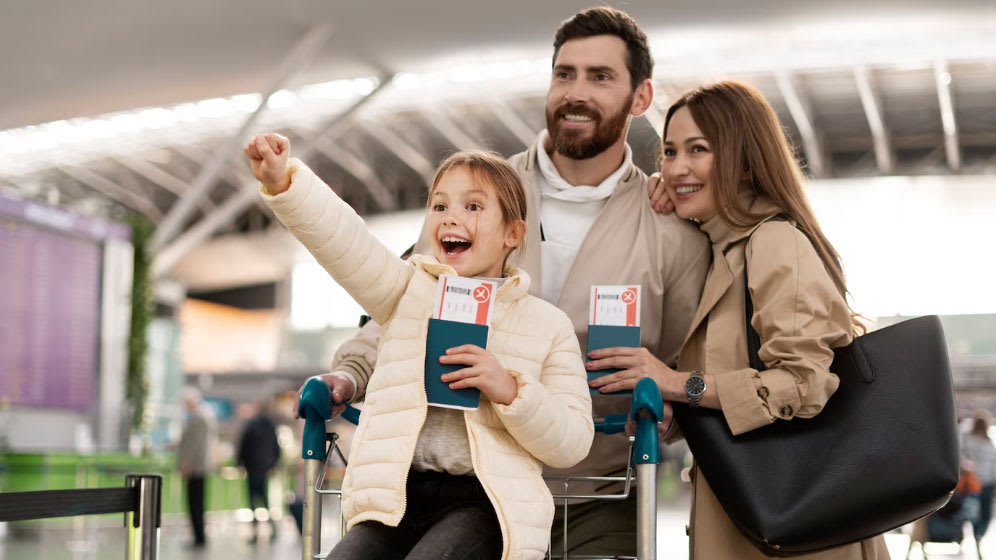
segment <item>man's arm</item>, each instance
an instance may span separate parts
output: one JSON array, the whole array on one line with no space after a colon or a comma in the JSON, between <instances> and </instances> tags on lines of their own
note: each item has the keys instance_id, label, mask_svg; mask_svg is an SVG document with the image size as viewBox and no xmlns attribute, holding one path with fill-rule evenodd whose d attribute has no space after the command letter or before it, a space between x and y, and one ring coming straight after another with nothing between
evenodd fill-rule
<instances>
[{"instance_id":1,"label":"man's arm","mask_svg":"<svg viewBox=\"0 0 996 560\"><path fill-rule=\"evenodd\" d=\"M340 345L333 358L331 374L347 380L352 387L352 395L343 395L343 402L353 402L362 399L365 394L366 388L375 365L381 330L381 326L371 319L364 326L359 329L354 337Z\"/></svg>"},{"instance_id":2,"label":"man's arm","mask_svg":"<svg viewBox=\"0 0 996 560\"><path fill-rule=\"evenodd\" d=\"M670 284L666 286L662 301L662 320L660 340L658 351L662 360L674 366L695 315L711 262L711 248L704 234L694 233L699 236L688 241L698 241L698 244L686 243L683 251L678 251L679 255L671 264Z\"/></svg>"}]
</instances>

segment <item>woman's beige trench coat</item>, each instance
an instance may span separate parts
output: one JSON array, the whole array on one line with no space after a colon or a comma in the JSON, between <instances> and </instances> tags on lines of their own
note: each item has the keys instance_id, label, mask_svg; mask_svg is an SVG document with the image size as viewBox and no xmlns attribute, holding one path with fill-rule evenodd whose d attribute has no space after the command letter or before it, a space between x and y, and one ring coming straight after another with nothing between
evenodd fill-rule
<instances>
[{"instance_id":1,"label":"woman's beige trench coat","mask_svg":"<svg viewBox=\"0 0 996 560\"><path fill-rule=\"evenodd\" d=\"M817 415L837 387L839 379L829 371L833 348L848 344L852 337L850 312L807 237L789 221L770 221L750 229L735 230L716 217L701 225L713 244L713 261L699 306L679 359L679 371L699 370L713 374L723 412L734 435L783 419ZM706 480L696 469L693 475L693 501L689 531L691 560L751 560L768 558L741 535L721 507ZM796 558L811 560L880 560L890 558L882 535L859 543ZM754 314L752 322L761 339L760 359L771 369L760 372L749 367L744 329L744 256L746 251ZM778 210L768 202L757 199L750 211L774 214Z\"/></svg>"}]
</instances>

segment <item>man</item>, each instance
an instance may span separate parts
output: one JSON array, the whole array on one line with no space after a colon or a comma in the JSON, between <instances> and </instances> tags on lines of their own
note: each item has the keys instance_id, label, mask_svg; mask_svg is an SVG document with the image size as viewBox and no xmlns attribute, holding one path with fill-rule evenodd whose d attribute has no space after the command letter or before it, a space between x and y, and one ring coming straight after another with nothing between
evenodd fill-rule
<instances>
[{"instance_id":1,"label":"man","mask_svg":"<svg viewBox=\"0 0 996 560\"><path fill-rule=\"evenodd\" d=\"M182 403L188 415L178 446L177 462L181 473L186 482L189 517L194 537L191 547L202 548L206 545L204 516L205 478L212 466L211 455L214 438L214 421L203 408L199 390L188 386L183 392Z\"/></svg>"},{"instance_id":2,"label":"man","mask_svg":"<svg viewBox=\"0 0 996 560\"><path fill-rule=\"evenodd\" d=\"M692 224L654 211L649 202L647 176L633 164L626 138L631 119L644 113L653 99L652 72L653 62L644 33L627 14L606 6L584 10L563 23L555 34L552 76L546 103L546 128L529 150L509 158L523 180L528 196L527 236L520 252L509 259L532 278L530 291L563 309L572 319L583 350L585 346L591 285L641 284L641 349L618 349L612 355L637 372L653 366L654 359L673 364L695 311L710 260L708 241ZM635 494L625 501L596 501L569 505L569 552L575 554L636 555L636 515ZM352 340L339 347L331 373L323 375L337 404L361 398L376 358L378 326L369 324ZM623 435L597 435L588 458L572 469L546 474L583 476L625 474L628 442ZM595 417L629 411L628 397L594 395L593 405ZM553 529L553 554L561 554L562 508L558 507ZM423 254L428 246L424 233L415 250ZM550 484L553 493L564 492L561 483ZM572 492L591 490L572 485Z\"/></svg>"},{"instance_id":3,"label":"man","mask_svg":"<svg viewBox=\"0 0 996 560\"><path fill-rule=\"evenodd\" d=\"M268 499L268 480L270 472L278 464L281 452L274 423L268 415L268 400L256 404L257 410L251 419L249 419L241 435L237 453L237 463L245 468L247 477L249 505L253 512L253 535L249 543L256 544L258 540L258 522L255 509L260 508L269 510ZM277 526L271 515L267 517L271 528L270 541L276 540Z\"/></svg>"}]
</instances>

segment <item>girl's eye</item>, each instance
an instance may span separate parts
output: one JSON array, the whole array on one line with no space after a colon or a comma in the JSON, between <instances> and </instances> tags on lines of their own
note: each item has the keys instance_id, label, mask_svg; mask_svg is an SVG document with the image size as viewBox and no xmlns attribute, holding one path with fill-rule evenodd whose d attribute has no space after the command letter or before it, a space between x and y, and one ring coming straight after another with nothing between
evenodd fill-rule
<instances>
[{"instance_id":1,"label":"girl's eye","mask_svg":"<svg viewBox=\"0 0 996 560\"><path fill-rule=\"evenodd\" d=\"M445 211L446 207L445 205L441 204L435 204L431 206L432 211L440 212Z\"/></svg>"},{"instance_id":2,"label":"girl's eye","mask_svg":"<svg viewBox=\"0 0 996 560\"><path fill-rule=\"evenodd\" d=\"M707 147L705 146L699 145L695 145L691 148L693 152L707 152L709 151Z\"/></svg>"},{"instance_id":3,"label":"girl's eye","mask_svg":"<svg viewBox=\"0 0 996 560\"><path fill-rule=\"evenodd\" d=\"M467 205L467 209L471 211L478 211L482 209L482 208L479 204L475 203L470 203Z\"/></svg>"},{"instance_id":4,"label":"girl's eye","mask_svg":"<svg viewBox=\"0 0 996 560\"><path fill-rule=\"evenodd\" d=\"M672 148L665 148L663 151L663 155L666 157L673 157L676 155L676 151Z\"/></svg>"}]
</instances>

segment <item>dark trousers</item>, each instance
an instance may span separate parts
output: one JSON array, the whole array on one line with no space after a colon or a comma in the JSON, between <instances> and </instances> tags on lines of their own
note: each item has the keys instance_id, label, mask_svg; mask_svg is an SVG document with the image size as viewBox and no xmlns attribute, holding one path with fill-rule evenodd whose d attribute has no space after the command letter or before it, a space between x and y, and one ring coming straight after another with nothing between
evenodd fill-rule
<instances>
[{"instance_id":1,"label":"dark trousers","mask_svg":"<svg viewBox=\"0 0 996 560\"><path fill-rule=\"evenodd\" d=\"M637 550L636 496L634 488L626 500L600 500L568 505L567 516L568 535L567 546L568 553L577 555L636 556ZM557 504L551 535L551 551L554 556L563 556L564 506Z\"/></svg>"},{"instance_id":2,"label":"dark trousers","mask_svg":"<svg viewBox=\"0 0 996 560\"><path fill-rule=\"evenodd\" d=\"M261 473L247 473L248 493L248 497L250 508L254 510L259 507L268 509L268 472Z\"/></svg>"},{"instance_id":3,"label":"dark trousers","mask_svg":"<svg viewBox=\"0 0 996 560\"><path fill-rule=\"evenodd\" d=\"M973 531L976 539L981 539L985 533L991 520L994 495L994 484L983 485L979 498L980 502L979 515L977 519L973 521Z\"/></svg>"},{"instance_id":4,"label":"dark trousers","mask_svg":"<svg viewBox=\"0 0 996 560\"><path fill-rule=\"evenodd\" d=\"M258 524L256 516L256 509L259 508L269 509L268 502L268 472L257 473L247 472L248 496L249 506L253 513L253 527L255 535ZM271 533L271 537L276 536L276 524L272 517L268 517L272 529Z\"/></svg>"},{"instance_id":5,"label":"dark trousers","mask_svg":"<svg viewBox=\"0 0 996 560\"><path fill-rule=\"evenodd\" d=\"M205 541L204 507L205 485L205 478L202 476L192 476L187 478L187 502L190 522L191 524L195 545L203 545Z\"/></svg>"},{"instance_id":6,"label":"dark trousers","mask_svg":"<svg viewBox=\"0 0 996 560\"><path fill-rule=\"evenodd\" d=\"M268 500L268 471L260 473L247 472L248 496L249 506L253 513L253 530L254 534L253 541L255 541L257 532L258 522L256 515L256 509L259 508L269 509ZM277 530L277 526L272 517L268 517L271 528L271 540L276 537Z\"/></svg>"},{"instance_id":7,"label":"dark trousers","mask_svg":"<svg viewBox=\"0 0 996 560\"><path fill-rule=\"evenodd\" d=\"M377 522L362 522L353 527L328 555L327 560L351 560L359 558L366 560L479 560L500 559L502 551L501 529L493 507L476 477L411 471L409 475L406 492L407 509L398 527L389 527Z\"/></svg>"}]
</instances>

